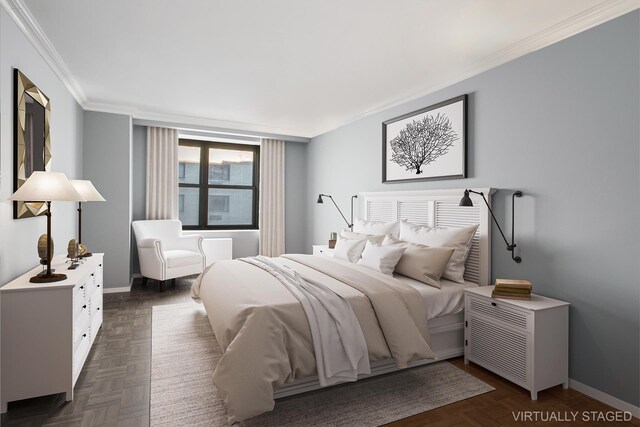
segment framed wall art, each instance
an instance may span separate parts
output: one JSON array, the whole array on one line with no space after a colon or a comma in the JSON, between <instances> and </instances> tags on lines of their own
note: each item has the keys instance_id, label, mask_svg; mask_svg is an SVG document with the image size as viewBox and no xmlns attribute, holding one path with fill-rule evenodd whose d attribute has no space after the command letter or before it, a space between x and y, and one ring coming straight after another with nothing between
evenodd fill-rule
<instances>
[{"instance_id":1,"label":"framed wall art","mask_svg":"<svg viewBox=\"0 0 640 427\"><path fill-rule=\"evenodd\" d=\"M51 171L50 115L51 111L49 98L18 69L14 69L14 192L19 189L34 171ZM45 202L27 202L15 201L14 206L14 219L19 219L45 215L47 208Z\"/></svg>"},{"instance_id":2,"label":"framed wall art","mask_svg":"<svg viewBox=\"0 0 640 427\"><path fill-rule=\"evenodd\" d=\"M384 122L382 128L383 159L382 172L382 183L419 180L436 180L460 178L466 177L467 126L467 95L465 94Z\"/></svg>"}]
</instances>

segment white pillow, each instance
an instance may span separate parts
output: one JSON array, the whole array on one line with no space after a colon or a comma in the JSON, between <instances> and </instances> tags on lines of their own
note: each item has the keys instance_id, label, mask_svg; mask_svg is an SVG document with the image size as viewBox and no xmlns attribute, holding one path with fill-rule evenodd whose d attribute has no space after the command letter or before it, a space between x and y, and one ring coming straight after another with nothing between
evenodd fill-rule
<instances>
[{"instance_id":1,"label":"white pillow","mask_svg":"<svg viewBox=\"0 0 640 427\"><path fill-rule=\"evenodd\" d=\"M340 236L349 239L363 240L364 239L368 240L372 242L381 244L384 240L386 235L373 235L353 232L349 230L345 229L341 231Z\"/></svg>"},{"instance_id":2,"label":"white pillow","mask_svg":"<svg viewBox=\"0 0 640 427\"><path fill-rule=\"evenodd\" d=\"M342 259L350 262L355 263L359 260L367 242L366 239L357 240L359 239L347 239L341 236L338 236L333 255L334 258Z\"/></svg>"},{"instance_id":3,"label":"white pillow","mask_svg":"<svg viewBox=\"0 0 640 427\"><path fill-rule=\"evenodd\" d=\"M372 221L368 221L356 218L353 225L353 232L366 234L373 235L383 235L390 234L394 236L394 237L398 237L399 231L399 221L386 222Z\"/></svg>"},{"instance_id":4,"label":"white pillow","mask_svg":"<svg viewBox=\"0 0 640 427\"><path fill-rule=\"evenodd\" d=\"M367 241L366 245L357 264L379 271L387 275L392 275L397 264L407 248L389 245L384 246Z\"/></svg>"},{"instance_id":5,"label":"white pillow","mask_svg":"<svg viewBox=\"0 0 640 427\"><path fill-rule=\"evenodd\" d=\"M439 227L433 228L426 226L421 226L403 221L400 225L400 240L412 243L425 245L435 247L449 247L455 250L449 261L442 277L458 283L464 283L465 262L472 242L472 239L479 225L464 227L455 227L445 228Z\"/></svg>"}]
</instances>

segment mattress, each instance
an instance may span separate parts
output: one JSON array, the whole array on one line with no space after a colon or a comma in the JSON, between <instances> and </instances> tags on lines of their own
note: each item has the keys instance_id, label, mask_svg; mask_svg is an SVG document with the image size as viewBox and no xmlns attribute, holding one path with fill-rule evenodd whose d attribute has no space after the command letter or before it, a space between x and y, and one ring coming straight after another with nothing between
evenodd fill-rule
<instances>
[{"instance_id":1,"label":"mattress","mask_svg":"<svg viewBox=\"0 0 640 427\"><path fill-rule=\"evenodd\" d=\"M394 277L407 283L418 291L424 300L427 310L427 319L429 320L438 317L462 312L464 308L464 288L477 287L478 285L472 282L466 282L463 284L457 283L444 279L440 280L441 290L411 278L394 273Z\"/></svg>"}]
</instances>

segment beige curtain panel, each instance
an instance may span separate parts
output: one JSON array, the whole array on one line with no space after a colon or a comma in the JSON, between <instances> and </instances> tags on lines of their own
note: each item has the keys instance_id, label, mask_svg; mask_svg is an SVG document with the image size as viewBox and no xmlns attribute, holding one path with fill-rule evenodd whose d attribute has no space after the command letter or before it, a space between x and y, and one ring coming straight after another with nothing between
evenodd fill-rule
<instances>
[{"instance_id":1,"label":"beige curtain panel","mask_svg":"<svg viewBox=\"0 0 640 427\"><path fill-rule=\"evenodd\" d=\"M176 129L147 127L147 168L146 191L146 219L178 219L178 133Z\"/></svg>"},{"instance_id":2,"label":"beige curtain panel","mask_svg":"<svg viewBox=\"0 0 640 427\"><path fill-rule=\"evenodd\" d=\"M260 153L259 235L259 253L264 256L275 257L284 253L285 245L285 142L280 140L262 139Z\"/></svg>"}]
</instances>

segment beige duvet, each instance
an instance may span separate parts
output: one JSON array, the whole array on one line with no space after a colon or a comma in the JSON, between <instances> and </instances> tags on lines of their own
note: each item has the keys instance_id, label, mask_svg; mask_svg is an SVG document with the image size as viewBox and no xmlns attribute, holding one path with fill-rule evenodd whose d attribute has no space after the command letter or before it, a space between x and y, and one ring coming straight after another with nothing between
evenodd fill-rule
<instances>
[{"instance_id":1,"label":"beige duvet","mask_svg":"<svg viewBox=\"0 0 640 427\"><path fill-rule=\"evenodd\" d=\"M256 266L237 260L216 262L203 276L202 281L194 284L193 295L201 299L205 307L215 335L224 352L214 373L213 380L226 404L230 423L240 421L274 409L273 393L280 385L298 378L316 375L316 365L310 327L301 304L279 280ZM304 277L321 282L349 302L361 326L371 362L392 358L399 368L406 367L409 362L436 357L430 348L425 309L422 299L416 290L403 282L370 269L337 259L307 255L284 255L271 261L294 269Z\"/></svg>"}]
</instances>

